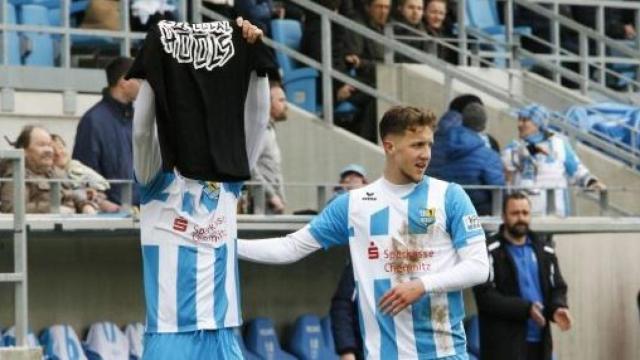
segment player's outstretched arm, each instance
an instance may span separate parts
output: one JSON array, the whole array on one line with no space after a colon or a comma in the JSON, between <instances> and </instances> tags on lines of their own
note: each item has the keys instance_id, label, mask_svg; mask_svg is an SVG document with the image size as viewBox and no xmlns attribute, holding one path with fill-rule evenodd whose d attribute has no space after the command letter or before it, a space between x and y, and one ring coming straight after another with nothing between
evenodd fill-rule
<instances>
[{"instance_id":1,"label":"player's outstretched arm","mask_svg":"<svg viewBox=\"0 0 640 360\"><path fill-rule=\"evenodd\" d=\"M254 169L262 150L262 144L269 120L270 112L270 92L269 81L266 76L262 77L258 76L255 71L251 73L244 110L245 130L245 145L250 169Z\"/></svg>"},{"instance_id":2,"label":"player's outstretched arm","mask_svg":"<svg viewBox=\"0 0 640 360\"><path fill-rule=\"evenodd\" d=\"M133 148L134 170L137 181L142 184L147 184L160 171L162 164L160 149L155 120L155 99L153 90L146 80L142 80L138 94L134 104L133 129Z\"/></svg>"},{"instance_id":3,"label":"player's outstretched arm","mask_svg":"<svg viewBox=\"0 0 640 360\"><path fill-rule=\"evenodd\" d=\"M238 240L237 245L240 259L261 263L272 264L287 264L295 262L301 259L322 247L309 232L308 225L304 228L284 237L258 240Z\"/></svg>"}]
</instances>

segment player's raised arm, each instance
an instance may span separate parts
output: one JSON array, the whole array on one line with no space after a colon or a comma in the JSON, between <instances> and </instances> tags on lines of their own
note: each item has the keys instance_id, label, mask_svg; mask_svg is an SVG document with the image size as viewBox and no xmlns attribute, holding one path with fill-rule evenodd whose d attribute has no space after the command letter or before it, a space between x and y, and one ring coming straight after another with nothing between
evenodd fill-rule
<instances>
[{"instance_id":1,"label":"player's raised arm","mask_svg":"<svg viewBox=\"0 0 640 360\"><path fill-rule=\"evenodd\" d=\"M133 130L133 148L134 170L137 181L142 184L148 183L160 171L162 163L155 119L155 100L153 90L147 81L143 80L137 97L134 103Z\"/></svg>"},{"instance_id":2,"label":"player's raised arm","mask_svg":"<svg viewBox=\"0 0 640 360\"><path fill-rule=\"evenodd\" d=\"M262 142L268 126L270 111L270 90L268 77L265 76L259 77L254 70L251 75L245 103L245 113L244 117L245 123L245 142L249 168L253 169L257 162L260 155Z\"/></svg>"}]
</instances>

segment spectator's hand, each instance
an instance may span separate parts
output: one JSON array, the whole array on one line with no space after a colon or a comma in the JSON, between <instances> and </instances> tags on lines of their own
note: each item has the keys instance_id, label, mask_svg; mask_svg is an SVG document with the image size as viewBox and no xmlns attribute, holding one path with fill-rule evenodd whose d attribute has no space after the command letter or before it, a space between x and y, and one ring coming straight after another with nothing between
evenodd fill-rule
<instances>
[{"instance_id":1,"label":"spectator's hand","mask_svg":"<svg viewBox=\"0 0 640 360\"><path fill-rule=\"evenodd\" d=\"M269 199L269 204L272 211L277 214L281 214L284 213L285 205L283 201L279 196L275 195Z\"/></svg>"},{"instance_id":2,"label":"spectator's hand","mask_svg":"<svg viewBox=\"0 0 640 360\"><path fill-rule=\"evenodd\" d=\"M261 39L263 35L263 31L255 25L251 24L248 20L245 20L241 17L239 17L235 20L238 26L242 27L242 32L243 38L247 40L248 43L252 44Z\"/></svg>"},{"instance_id":3,"label":"spectator's hand","mask_svg":"<svg viewBox=\"0 0 640 360\"><path fill-rule=\"evenodd\" d=\"M587 190L593 191L597 191L601 192L606 190L606 185L600 181L598 180L594 181L593 181L587 186Z\"/></svg>"},{"instance_id":4,"label":"spectator's hand","mask_svg":"<svg viewBox=\"0 0 640 360\"><path fill-rule=\"evenodd\" d=\"M553 317L553 321L557 324L561 331L566 331L570 329L572 324L572 319L569 310L566 308L559 308L554 312Z\"/></svg>"},{"instance_id":5,"label":"spectator's hand","mask_svg":"<svg viewBox=\"0 0 640 360\"><path fill-rule=\"evenodd\" d=\"M354 353L347 353L340 355L340 360L356 360L356 357Z\"/></svg>"},{"instance_id":6,"label":"spectator's hand","mask_svg":"<svg viewBox=\"0 0 640 360\"><path fill-rule=\"evenodd\" d=\"M82 207L81 212L83 214L96 214L97 212L96 208L91 204L86 204Z\"/></svg>"},{"instance_id":7,"label":"spectator's hand","mask_svg":"<svg viewBox=\"0 0 640 360\"><path fill-rule=\"evenodd\" d=\"M354 54L350 54L345 56L345 62L350 65L354 68L356 69L360 67L361 61L359 57L356 55Z\"/></svg>"},{"instance_id":8,"label":"spectator's hand","mask_svg":"<svg viewBox=\"0 0 640 360\"><path fill-rule=\"evenodd\" d=\"M382 312L393 316L397 314L413 303L425 293L425 289L423 283L418 279L416 279L411 281L398 284L384 295L381 299L378 305Z\"/></svg>"},{"instance_id":9,"label":"spectator's hand","mask_svg":"<svg viewBox=\"0 0 640 360\"><path fill-rule=\"evenodd\" d=\"M338 101L343 101L351 97L356 89L353 86L346 84L339 88L336 94L336 97Z\"/></svg>"},{"instance_id":10,"label":"spectator's hand","mask_svg":"<svg viewBox=\"0 0 640 360\"><path fill-rule=\"evenodd\" d=\"M530 316L532 320L534 320L538 326L542 328L546 325L546 320L542 312L543 306L538 302L534 303L533 303L530 309Z\"/></svg>"},{"instance_id":11,"label":"spectator's hand","mask_svg":"<svg viewBox=\"0 0 640 360\"><path fill-rule=\"evenodd\" d=\"M633 39L635 38L637 34L636 30L632 24L625 24L624 27L625 38L628 39Z\"/></svg>"}]
</instances>

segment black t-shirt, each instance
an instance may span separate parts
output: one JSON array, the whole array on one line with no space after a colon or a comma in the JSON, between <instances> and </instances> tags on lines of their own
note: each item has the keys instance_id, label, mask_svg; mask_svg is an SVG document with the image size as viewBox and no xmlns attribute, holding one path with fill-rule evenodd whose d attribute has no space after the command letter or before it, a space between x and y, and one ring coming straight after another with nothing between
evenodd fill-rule
<instances>
[{"instance_id":1,"label":"black t-shirt","mask_svg":"<svg viewBox=\"0 0 640 360\"><path fill-rule=\"evenodd\" d=\"M268 49L261 43L252 45L243 40L241 28L231 22L216 22L193 24L162 21L149 30L143 46L126 77L146 79L154 91L156 106L156 118L164 170L172 171L175 166L183 176L193 179L211 181L237 181L250 179L250 175L245 144L244 119L244 107L251 71L256 71L263 76L270 64Z\"/></svg>"}]
</instances>

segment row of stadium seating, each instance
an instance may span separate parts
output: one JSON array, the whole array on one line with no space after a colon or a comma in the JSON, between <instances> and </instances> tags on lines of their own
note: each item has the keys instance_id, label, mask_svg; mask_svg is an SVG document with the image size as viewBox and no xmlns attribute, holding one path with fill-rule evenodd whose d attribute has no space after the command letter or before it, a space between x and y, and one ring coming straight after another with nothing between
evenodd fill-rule
<instances>
[{"instance_id":1,"label":"row of stadium seating","mask_svg":"<svg viewBox=\"0 0 640 360\"><path fill-rule=\"evenodd\" d=\"M123 331L111 322L100 322L90 326L85 341L81 342L72 327L68 325L53 325L43 330L38 338L30 331L27 343L32 347L42 346L44 358L52 360L83 359L135 360L141 358L142 354L144 326L140 323L128 324ZM337 360L329 317L319 318L314 315L307 314L299 317L294 324L288 343L287 351L283 350L271 319L264 317L258 317L247 323L243 337L238 331L237 338L245 359L250 360L268 359L273 360ZM464 323L467 332L469 357L473 360L479 357L478 317L471 317ZM4 332L0 338L0 347L15 346L15 335L13 327Z\"/></svg>"}]
</instances>

